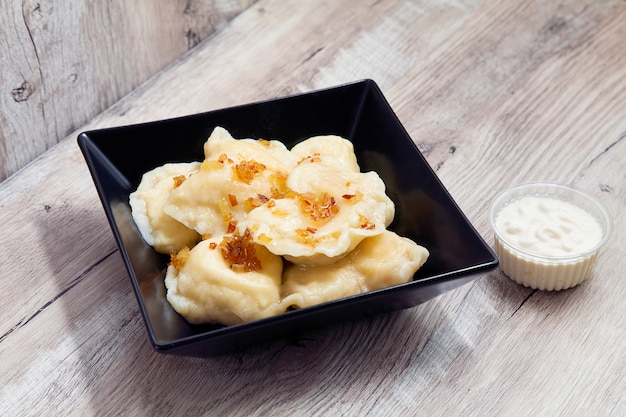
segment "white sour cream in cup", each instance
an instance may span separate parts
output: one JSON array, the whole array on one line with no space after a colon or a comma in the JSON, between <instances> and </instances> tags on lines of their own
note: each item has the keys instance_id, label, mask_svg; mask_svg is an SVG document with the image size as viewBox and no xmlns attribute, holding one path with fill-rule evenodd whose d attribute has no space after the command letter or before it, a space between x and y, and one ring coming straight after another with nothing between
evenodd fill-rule
<instances>
[{"instance_id":1,"label":"white sour cream in cup","mask_svg":"<svg viewBox=\"0 0 626 417\"><path fill-rule=\"evenodd\" d=\"M592 197L568 186L548 183L531 183L512 188L498 197L491 206L490 219L494 232L495 251L499 258L501 268L507 276L519 283L532 288L543 290L559 290L573 287L589 277L599 249L606 241L610 232L610 219L604 207Z\"/></svg>"}]
</instances>

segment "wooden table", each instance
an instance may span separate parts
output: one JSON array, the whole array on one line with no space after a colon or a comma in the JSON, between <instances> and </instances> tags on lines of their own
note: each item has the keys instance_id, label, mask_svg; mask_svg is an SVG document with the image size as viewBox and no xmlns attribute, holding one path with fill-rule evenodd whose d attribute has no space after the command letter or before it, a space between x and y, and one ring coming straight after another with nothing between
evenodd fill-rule
<instances>
[{"instance_id":1,"label":"wooden table","mask_svg":"<svg viewBox=\"0 0 626 417\"><path fill-rule=\"evenodd\" d=\"M516 183L541 180L571 184L599 198L613 214L614 231L590 279L574 289L558 292L534 291L512 282L499 270L413 309L309 332L298 340L280 340L240 353L205 359L165 356L152 350L127 276L94 187L73 134L0 185L0 295L0 379L0 415L380 415L509 416L513 415L626 416L626 256L624 212L626 193L626 2L618 0L500 1L299 1L261 0L214 35L81 128L85 130L167 118L326 87L364 78L374 78L436 173L481 234L492 243L487 208L498 193Z\"/></svg>"}]
</instances>

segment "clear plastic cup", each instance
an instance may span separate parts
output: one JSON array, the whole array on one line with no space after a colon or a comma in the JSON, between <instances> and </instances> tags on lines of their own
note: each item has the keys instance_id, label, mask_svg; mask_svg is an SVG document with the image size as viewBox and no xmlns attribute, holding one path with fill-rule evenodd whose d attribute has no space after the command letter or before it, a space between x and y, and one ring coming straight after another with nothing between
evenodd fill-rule
<instances>
[{"instance_id":1,"label":"clear plastic cup","mask_svg":"<svg viewBox=\"0 0 626 417\"><path fill-rule=\"evenodd\" d=\"M611 221L607 210L597 199L581 191L565 185L541 182L520 185L507 190L497 197L493 202L490 209L490 221L494 234L494 241L495 251L500 261L500 267L507 276L517 282L528 287L541 290L560 290L574 287L589 277L599 251L608 239L611 232ZM499 229L496 221L504 208L511 204L532 196L547 198L572 204L590 214L597 222L601 230L601 239L591 247L579 252L573 252L566 255L557 255L531 251L508 239L506 233Z\"/></svg>"}]
</instances>

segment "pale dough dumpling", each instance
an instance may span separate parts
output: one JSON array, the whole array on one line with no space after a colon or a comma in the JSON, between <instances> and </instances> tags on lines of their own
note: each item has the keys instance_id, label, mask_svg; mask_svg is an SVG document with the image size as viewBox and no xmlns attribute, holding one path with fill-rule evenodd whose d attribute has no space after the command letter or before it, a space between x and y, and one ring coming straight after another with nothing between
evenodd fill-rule
<instances>
[{"instance_id":1,"label":"pale dough dumpling","mask_svg":"<svg viewBox=\"0 0 626 417\"><path fill-rule=\"evenodd\" d=\"M216 237L199 242L190 252L181 268L170 265L167 270L165 281L167 292L167 299L174 309L192 324L211 323L219 323L225 325L232 325L268 317L285 311L280 302L280 288L282 268L282 259L272 254L261 246L256 246L256 255L261 265L261 270L248 272L233 270L222 255L219 246L211 247L220 244L222 237Z\"/></svg>"},{"instance_id":2,"label":"pale dough dumpling","mask_svg":"<svg viewBox=\"0 0 626 417\"><path fill-rule=\"evenodd\" d=\"M384 182L376 172L372 171L367 172L353 171L338 168L324 158L317 163L304 163L299 165L291 171L286 186L298 193L311 193L318 194L327 193L339 197L338 201L347 204L352 210L366 217L377 225L387 226L392 222L395 215L395 206L393 202L386 194L386 188Z\"/></svg>"},{"instance_id":3,"label":"pale dough dumpling","mask_svg":"<svg viewBox=\"0 0 626 417\"><path fill-rule=\"evenodd\" d=\"M333 135L326 135L324 136L315 136L307 139L293 146L291 150L292 154L297 158L300 163L310 160L313 161L317 158L323 158L325 162L330 162L340 168L356 172L361 171L357 161L352 142L339 136Z\"/></svg>"},{"instance_id":4,"label":"pale dough dumpling","mask_svg":"<svg viewBox=\"0 0 626 417\"><path fill-rule=\"evenodd\" d=\"M296 197L277 199L271 204L266 204L251 211L240 227L246 227L253 231L256 242L265 246L273 253L282 256L294 263L310 265L322 265L331 263L344 256L355 247L364 238L382 233L393 218L395 210L393 203L385 193L384 183L375 172L363 173L339 169L332 165L326 164L323 157L321 161L303 163L294 168L288 178L287 183L288 188L296 192Z\"/></svg>"},{"instance_id":5,"label":"pale dough dumpling","mask_svg":"<svg viewBox=\"0 0 626 417\"><path fill-rule=\"evenodd\" d=\"M291 265L287 267L283 275L282 291L283 303L286 308L290 307L301 308L375 290L409 282L415 273L427 260L429 253L424 247L418 245L411 240L400 236L389 230L384 233L365 239L348 255L334 264L314 267L308 267L300 265Z\"/></svg>"},{"instance_id":6,"label":"pale dough dumpling","mask_svg":"<svg viewBox=\"0 0 626 417\"><path fill-rule=\"evenodd\" d=\"M144 174L136 191L130 194L129 199L133 218L144 240L157 251L163 253L169 253L173 251L177 251L184 246L192 246L199 238L198 233L172 218L163 212L163 207L170 194L177 184L198 170L200 166L199 162L191 163L172 163L163 165Z\"/></svg>"},{"instance_id":7,"label":"pale dough dumpling","mask_svg":"<svg viewBox=\"0 0 626 417\"><path fill-rule=\"evenodd\" d=\"M287 174L296 164L295 159L280 142L243 139L233 139L223 128L216 128L205 144L205 152L207 156L198 172L187 180L171 194L164 207L164 212L203 235L216 236L232 232L232 225L242 221L250 210L264 203L273 196L279 196L285 187Z\"/></svg>"},{"instance_id":8,"label":"pale dough dumpling","mask_svg":"<svg viewBox=\"0 0 626 417\"><path fill-rule=\"evenodd\" d=\"M216 126L204 145L204 149L205 159L214 159L219 158L223 154L234 160L240 161L245 160L254 160L268 165L273 169L281 171L289 171L297 162L296 158L292 156L290 152L282 142L274 140L254 139L246 138L236 139L224 128Z\"/></svg>"}]
</instances>

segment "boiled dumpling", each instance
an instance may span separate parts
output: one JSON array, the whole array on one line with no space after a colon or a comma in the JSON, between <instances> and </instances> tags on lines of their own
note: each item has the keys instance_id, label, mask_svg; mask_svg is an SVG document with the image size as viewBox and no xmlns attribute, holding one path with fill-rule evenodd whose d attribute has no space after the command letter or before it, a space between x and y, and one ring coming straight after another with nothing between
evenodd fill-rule
<instances>
[{"instance_id":1,"label":"boiled dumpling","mask_svg":"<svg viewBox=\"0 0 626 417\"><path fill-rule=\"evenodd\" d=\"M292 196L276 200L252 210L240 225L253 231L256 242L267 247L272 253L283 256L290 262L309 265L321 265L333 263L353 249L364 238L382 233L393 219L394 213L394 204L385 193L384 183L375 172L361 173L338 168L332 164L327 164L323 156L321 160L302 163L292 170L287 180L287 187L296 193Z\"/></svg>"},{"instance_id":2,"label":"boiled dumpling","mask_svg":"<svg viewBox=\"0 0 626 417\"><path fill-rule=\"evenodd\" d=\"M267 163L273 168L284 171L288 171L297 162L283 143L279 141L273 140L255 139L247 138L235 139L224 127L216 126L203 146L205 159L215 159L225 155L233 159L242 160L256 160L260 162Z\"/></svg>"},{"instance_id":3,"label":"boiled dumpling","mask_svg":"<svg viewBox=\"0 0 626 417\"><path fill-rule=\"evenodd\" d=\"M164 207L166 213L201 234L207 236L216 236L232 232L235 224L245 219L248 212L273 197L280 197L284 191L287 174L296 164L295 159L280 142L245 139L233 139L224 129L217 127L204 145L206 157L199 171L171 193Z\"/></svg>"},{"instance_id":4,"label":"boiled dumpling","mask_svg":"<svg viewBox=\"0 0 626 417\"><path fill-rule=\"evenodd\" d=\"M330 163L341 169L346 169L350 171L359 172L360 168L357 161L352 142L339 136L333 135L325 135L323 136L315 136L307 139L297 144L291 148L291 153L298 159L299 163L308 162L314 162L322 158L326 163Z\"/></svg>"},{"instance_id":5,"label":"boiled dumpling","mask_svg":"<svg viewBox=\"0 0 626 417\"><path fill-rule=\"evenodd\" d=\"M247 268L243 263L234 267L223 255L221 246L223 239L229 239L233 236L225 236L203 240L190 250L185 250L177 255L167 270L165 280L167 291L167 299L174 309L192 324L209 323L219 323L225 325L232 325L268 317L285 311L280 302L280 288L282 268L282 259L260 246L250 243L254 249L255 267Z\"/></svg>"},{"instance_id":6,"label":"boiled dumpling","mask_svg":"<svg viewBox=\"0 0 626 417\"><path fill-rule=\"evenodd\" d=\"M299 265L291 265L284 270L282 288L283 304L287 307L301 308L404 283L409 282L417 270L422 266L429 256L429 252L423 247L418 245L410 239L402 237L389 230L379 235L365 239L348 255L334 264L322 266L310 267Z\"/></svg>"},{"instance_id":7,"label":"boiled dumpling","mask_svg":"<svg viewBox=\"0 0 626 417\"><path fill-rule=\"evenodd\" d=\"M168 253L179 250L184 246L192 246L199 238L198 233L172 218L163 212L163 206L172 191L191 174L197 171L201 165L198 161L191 163L170 163L156 168L144 174L136 191L130 194L129 199L133 218L144 240L156 250L162 253Z\"/></svg>"}]
</instances>

